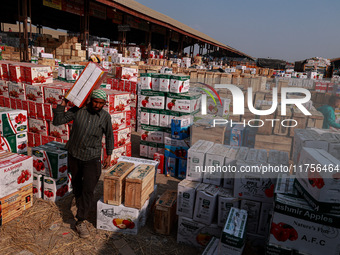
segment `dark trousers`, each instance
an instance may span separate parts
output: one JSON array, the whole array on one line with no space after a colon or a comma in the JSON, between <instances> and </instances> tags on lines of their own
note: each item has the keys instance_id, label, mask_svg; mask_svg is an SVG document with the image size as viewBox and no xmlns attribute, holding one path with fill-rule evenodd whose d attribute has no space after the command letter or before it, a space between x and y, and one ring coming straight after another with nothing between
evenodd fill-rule
<instances>
[{"instance_id":1,"label":"dark trousers","mask_svg":"<svg viewBox=\"0 0 340 255\"><path fill-rule=\"evenodd\" d=\"M72 184L73 192L76 198L77 212L76 218L80 221L87 220L88 215L91 208L94 202L94 191L100 177L101 173L101 162L100 158L96 158L91 160L85 161L80 160L73 157L69 152L68 157L68 168L72 175Z\"/></svg>"}]
</instances>

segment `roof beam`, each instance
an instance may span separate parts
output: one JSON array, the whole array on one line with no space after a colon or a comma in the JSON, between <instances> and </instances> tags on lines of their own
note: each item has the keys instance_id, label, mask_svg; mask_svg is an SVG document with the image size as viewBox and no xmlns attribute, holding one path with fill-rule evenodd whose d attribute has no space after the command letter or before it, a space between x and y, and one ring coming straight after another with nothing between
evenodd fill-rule
<instances>
[{"instance_id":1,"label":"roof beam","mask_svg":"<svg viewBox=\"0 0 340 255\"><path fill-rule=\"evenodd\" d=\"M241 56L247 56L236 50L220 45L217 44L205 39L189 33L174 26L170 25L166 23L150 17L141 13L124 6L109 0L96 0L96 1L106 5L120 10L134 16L145 20L156 24L162 26L190 37L209 44L223 48L231 52L233 52Z\"/></svg>"}]
</instances>

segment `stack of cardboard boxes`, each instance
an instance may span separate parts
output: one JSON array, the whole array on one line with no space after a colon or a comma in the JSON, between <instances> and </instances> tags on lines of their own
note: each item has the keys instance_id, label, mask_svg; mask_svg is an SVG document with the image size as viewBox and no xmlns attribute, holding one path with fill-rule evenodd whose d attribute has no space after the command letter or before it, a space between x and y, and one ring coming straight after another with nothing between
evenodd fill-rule
<instances>
[{"instance_id":1,"label":"stack of cardboard boxes","mask_svg":"<svg viewBox=\"0 0 340 255\"><path fill-rule=\"evenodd\" d=\"M301 144L307 146L301 148L294 162L295 164L293 170L296 175L278 181L270 232L267 248L267 254L296 254L297 250L301 254L309 254L314 255L326 253L329 254L338 254L340 244L338 239L340 214L339 207L340 201L338 196L339 192L338 187L339 186L338 171L340 161L333 156L324 149L316 149L318 141L314 139L314 145L311 145L312 141L304 138L308 138L306 134L299 134ZM319 143L325 143L321 139ZM309 146L315 146L315 148L309 148Z\"/></svg>"},{"instance_id":2,"label":"stack of cardboard boxes","mask_svg":"<svg viewBox=\"0 0 340 255\"><path fill-rule=\"evenodd\" d=\"M109 168L105 174L104 179L104 192L103 199L100 199L97 203L97 229L106 230L115 232L137 235L141 227L145 225L150 210L155 200L157 187L155 184L155 175L158 162L149 160L122 156L117 164Z\"/></svg>"},{"instance_id":3,"label":"stack of cardboard boxes","mask_svg":"<svg viewBox=\"0 0 340 255\"><path fill-rule=\"evenodd\" d=\"M71 191L71 177L68 173L68 169L67 160L68 155L65 148L65 144L56 142L50 142L43 145L32 148L33 166L33 193L34 197L38 198L42 198L54 202L68 195Z\"/></svg>"},{"instance_id":4,"label":"stack of cardboard boxes","mask_svg":"<svg viewBox=\"0 0 340 255\"><path fill-rule=\"evenodd\" d=\"M32 202L32 179L33 181L32 157L27 156L4 151L0 151L0 226L8 222L21 215L23 211L31 207L33 203Z\"/></svg>"},{"instance_id":5,"label":"stack of cardboard boxes","mask_svg":"<svg viewBox=\"0 0 340 255\"><path fill-rule=\"evenodd\" d=\"M167 173L182 178L185 176L186 152L189 146L186 139L190 136L189 129L193 122L193 115L199 111L201 102L201 93L189 92L190 82L190 76L151 73L143 73L140 78L139 107L138 113L139 119L138 125L141 132L140 156L149 158L153 158L155 152L165 155ZM178 164L182 165L182 170L179 170Z\"/></svg>"},{"instance_id":6,"label":"stack of cardboard boxes","mask_svg":"<svg viewBox=\"0 0 340 255\"><path fill-rule=\"evenodd\" d=\"M272 150L271 151L252 149L245 147L228 146L207 141L199 140L188 151L188 158L186 179L179 183L178 190L177 205L177 214L179 215L178 242L182 242L200 247L205 246L209 241L212 236L221 237L222 233L222 228L226 226L226 221L232 207L241 209L246 211L247 222L247 226L244 230L248 239L253 241L259 244L264 245L269 233L269 227L270 215L273 208L275 181L276 174L264 174L261 169L264 167L277 167L282 165L289 173L288 160L288 153ZM227 242L222 238L220 242Z\"/></svg>"}]
</instances>

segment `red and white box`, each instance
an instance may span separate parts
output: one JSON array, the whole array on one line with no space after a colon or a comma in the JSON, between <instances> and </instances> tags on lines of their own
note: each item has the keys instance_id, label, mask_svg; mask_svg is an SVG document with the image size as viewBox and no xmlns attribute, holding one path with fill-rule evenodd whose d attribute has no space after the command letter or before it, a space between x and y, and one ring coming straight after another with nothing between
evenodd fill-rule
<instances>
[{"instance_id":1,"label":"red and white box","mask_svg":"<svg viewBox=\"0 0 340 255\"><path fill-rule=\"evenodd\" d=\"M22 102L22 100L20 99L16 99L16 105L17 109L23 109Z\"/></svg>"},{"instance_id":2,"label":"red and white box","mask_svg":"<svg viewBox=\"0 0 340 255\"><path fill-rule=\"evenodd\" d=\"M16 83L10 82L8 84L8 91L9 97L19 99L24 100L26 99L25 95L25 88L24 84L20 83Z\"/></svg>"},{"instance_id":3,"label":"red and white box","mask_svg":"<svg viewBox=\"0 0 340 255\"><path fill-rule=\"evenodd\" d=\"M34 143L35 145L34 140L34 133L30 132L27 133L28 141L28 146L30 147L34 147Z\"/></svg>"},{"instance_id":4,"label":"red and white box","mask_svg":"<svg viewBox=\"0 0 340 255\"><path fill-rule=\"evenodd\" d=\"M29 117L33 118L37 118L36 102L31 101L27 101L28 105L28 113ZM23 107L24 109L24 106Z\"/></svg>"},{"instance_id":5,"label":"red and white box","mask_svg":"<svg viewBox=\"0 0 340 255\"><path fill-rule=\"evenodd\" d=\"M112 79L112 83L110 84L112 84L111 88L114 90L118 90L119 80L117 79Z\"/></svg>"},{"instance_id":6,"label":"red and white box","mask_svg":"<svg viewBox=\"0 0 340 255\"><path fill-rule=\"evenodd\" d=\"M59 83L54 83L50 85L46 86L44 86L44 101L45 103L56 104L61 104L62 102L63 97L65 96L67 92L71 87L70 83L62 82L57 82Z\"/></svg>"},{"instance_id":7,"label":"red and white box","mask_svg":"<svg viewBox=\"0 0 340 255\"><path fill-rule=\"evenodd\" d=\"M111 165L113 165L117 164L118 160L121 156L124 156L131 157L131 143L128 143L123 146L113 149L112 155L111 158ZM102 156L103 154L102 161L104 162L107 157L106 153L106 149L104 146Z\"/></svg>"},{"instance_id":8,"label":"red and white box","mask_svg":"<svg viewBox=\"0 0 340 255\"><path fill-rule=\"evenodd\" d=\"M9 81L10 79L10 75L9 64L15 63L16 62L8 61L1 61L2 71L2 79L6 81Z\"/></svg>"},{"instance_id":9,"label":"red and white box","mask_svg":"<svg viewBox=\"0 0 340 255\"><path fill-rule=\"evenodd\" d=\"M4 107L4 96L0 96L0 107Z\"/></svg>"},{"instance_id":10,"label":"red and white box","mask_svg":"<svg viewBox=\"0 0 340 255\"><path fill-rule=\"evenodd\" d=\"M131 142L131 127L129 127L124 129L118 130L113 132L114 136L114 148L123 146L124 145Z\"/></svg>"},{"instance_id":11,"label":"red and white box","mask_svg":"<svg viewBox=\"0 0 340 255\"><path fill-rule=\"evenodd\" d=\"M49 177L44 177L44 182L43 186L44 188L44 200L47 200L55 202L69 194L71 190L71 180L69 175L65 177L61 177L60 179L56 179Z\"/></svg>"},{"instance_id":12,"label":"red and white box","mask_svg":"<svg viewBox=\"0 0 340 255\"><path fill-rule=\"evenodd\" d=\"M16 104L16 99L14 98L10 98L10 108L13 109L17 109Z\"/></svg>"},{"instance_id":13,"label":"red and white box","mask_svg":"<svg viewBox=\"0 0 340 255\"><path fill-rule=\"evenodd\" d=\"M50 137L49 136L41 135L41 141L42 145L46 144L46 143L50 142Z\"/></svg>"},{"instance_id":14,"label":"red and white box","mask_svg":"<svg viewBox=\"0 0 340 255\"><path fill-rule=\"evenodd\" d=\"M116 70L116 78L121 78L119 79L130 81L137 82L138 74L138 69L134 68L126 67L121 67L120 69ZM117 72L118 70L118 74Z\"/></svg>"},{"instance_id":15,"label":"red and white box","mask_svg":"<svg viewBox=\"0 0 340 255\"><path fill-rule=\"evenodd\" d=\"M4 107L11 108L10 99L9 97L4 97Z\"/></svg>"},{"instance_id":16,"label":"red and white box","mask_svg":"<svg viewBox=\"0 0 340 255\"><path fill-rule=\"evenodd\" d=\"M28 117L29 115L29 105L27 100L22 100L22 110L23 110L27 111Z\"/></svg>"},{"instance_id":17,"label":"red and white box","mask_svg":"<svg viewBox=\"0 0 340 255\"><path fill-rule=\"evenodd\" d=\"M39 119L44 119L42 120L46 119L45 116L44 108L44 104L42 103L36 103L36 117Z\"/></svg>"},{"instance_id":18,"label":"red and white box","mask_svg":"<svg viewBox=\"0 0 340 255\"><path fill-rule=\"evenodd\" d=\"M33 164L32 157L26 156L21 154L17 154L8 152L2 152L0 155L1 159L0 166L0 197L4 197L19 190L20 188L33 183Z\"/></svg>"},{"instance_id":19,"label":"red and white box","mask_svg":"<svg viewBox=\"0 0 340 255\"><path fill-rule=\"evenodd\" d=\"M44 103L44 86L42 85L33 85L25 84L25 86L26 100L35 102L40 103Z\"/></svg>"},{"instance_id":20,"label":"red and white box","mask_svg":"<svg viewBox=\"0 0 340 255\"><path fill-rule=\"evenodd\" d=\"M49 131L49 135L56 138L67 140L69 140L70 130L70 128L68 124L63 124L58 126L54 126L50 121Z\"/></svg>"},{"instance_id":21,"label":"red and white box","mask_svg":"<svg viewBox=\"0 0 340 255\"><path fill-rule=\"evenodd\" d=\"M52 111L53 105L51 104L45 103L44 105L43 103L44 113L45 119L51 121L53 120L53 109Z\"/></svg>"},{"instance_id":22,"label":"red and white box","mask_svg":"<svg viewBox=\"0 0 340 255\"><path fill-rule=\"evenodd\" d=\"M128 111L130 110L130 94L126 92L113 91L111 90L103 89L107 94L107 102L108 106L105 106L105 110L107 110L110 114L119 112Z\"/></svg>"},{"instance_id":23,"label":"red and white box","mask_svg":"<svg viewBox=\"0 0 340 255\"><path fill-rule=\"evenodd\" d=\"M20 63L11 63L13 64L9 64L9 69L10 81L17 83L23 82L22 81L20 69Z\"/></svg>"},{"instance_id":24,"label":"red and white box","mask_svg":"<svg viewBox=\"0 0 340 255\"><path fill-rule=\"evenodd\" d=\"M107 70L102 68L97 63L89 62L77 80L67 94L65 98L72 102L75 106L81 107L86 103L88 98L93 90L99 87L102 81L105 77L107 73Z\"/></svg>"},{"instance_id":25,"label":"red and white box","mask_svg":"<svg viewBox=\"0 0 340 255\"><path fill-rule=\"evenodd\" d=\"M25 75L25 79L26 83L32 85L43 84L52 83L53 81L53 76L52 67L48 66L41 65L37 65L31 64L33 65L25 66L24 69Z\"/></svg>"},{"instance_id":26,"label":"red and white box","mask_svg":"<svg viewBox=\"0 0 340 255\"><path fill-rule=\"evenodd\" d=\"M9 82L2 80L0 80L0 95L4 96L5 97L9 97L8 86L8 84Z\"/></svg>"},{"instance_id":27,"label":"red and white box","mask_svg":"<svg viewBox=\"0 0 340 255\"><path fill-rule=\"evenodd\" d=\"M115 113L111 114L111 118L112 126L113 131L123 129L130 126L131 124L131 111L126 111L119 113Z\"/></svg>"},{"instance_id":28,"label":"red and white box","mask_svg":"<svg viewBox=\"0 0 340 255\"><path fill-rule=\"evenodd\" d=\"M42 144L41 135L38 133L33 133L34 139L34 147L41 146Z\"/></svg>"},{"instance_id":29,"label":"red and white box","mask_svg":"<svg viewBox=\"0 0 340 255\"><path fill-rule=\"evenodd\" d=\"M48 135L48 125L47 121L38 119L30 118L28 120L29 128L29 132L42 135Z\"/></svg>"}]
</instances>

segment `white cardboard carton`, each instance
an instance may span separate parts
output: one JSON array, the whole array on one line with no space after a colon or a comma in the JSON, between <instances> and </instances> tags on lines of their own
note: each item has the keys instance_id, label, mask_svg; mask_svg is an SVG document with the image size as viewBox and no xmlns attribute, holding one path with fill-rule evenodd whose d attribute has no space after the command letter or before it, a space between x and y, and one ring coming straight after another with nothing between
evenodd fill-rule
<instances>
[{"instance_id":1,"label":"white cardboard carton","mask_svg":"<svg viewBox=\"0 0 340 255\"><path fill-rule=\"evenodd\" d=\"M196 191L198 187L200 184L199 182L195 182L184 179L178 184L177 203L177 215L182 216L189 218L193 217L194 208L196 195Z\"/></svg>"},{"instance_id":2,"label":"white cardboard carton","mask_svg":"<svg viewBox=\"0 0 340 255\"><path fill-rule=\"evenodd\" d=\"M216 225L218 224L212 224L208 226L204 224L185 217L180 216L178 222L177 242L186 244L197 247L205 247L209 242L213 236L218 237L221 235L221 228Z\"/></svg>"},{"instance_id":3,"label":"white cardboard carton","mask_svg":"<svg viewBox=\"0 0 340 255\"><path fill-rule=\"evenodd\" d=\"M278 194L275 201L274 210L269 240L269 243L286 248L297 250L302 254L319 255L321 254L338 255L340 251L340 238L339 217L334 215L321 213L317 212L310 207L304 199ZM289 229L289 235L284 233L285 229Z\"/></svg>"},{"instance_id":4,"label":"white cardboard carton","mask_svg":"<svg viewBox=\"0 0 340 255\"><path fill-rule=\"evenodd\" d=\"M251 233L255 234L257 233L261 207L261 203L257 201L247 200L241 200L240 208L246 211L247 211L248 215L247 226L247 233Z\"/></svg>"},{"instance_id":5,"label":"white cardboard carton","mask_svg":"<svg viewBox=\"0 0 340 255\"><path fill-rule=\"evenodd\" d=\"M202 168L205 164L205 160L206 154L209 150L209 149L213 147L214 143L209 141L199 140L188 150L188 159L187 170L187 174L186 178L190 180L195 181L202 182L203 172L199 171L195 171L198 169L196 168L202 169Z\"/></svg>"},{"instance_id":6,"label":"white cardboard carton","mask_svg":"<svg viewBox=\"0 0 340 255\"><path fill-rule=\"evenodd\" d=\"M242 255L243 250L245 245L246 235L247 215L247 211L235 208L231 208L226 222L222 232L218 249L218 254L238 255Z\"/></svg>"},{"instance_id":7,"label":"white cardboard carton","mask_svg":"<svg viewBox=\"0 0 340 255\"><path fill-rule=\"evenodd\" d=\"M300 158L299 165L299 169L296 174L295 186L298 191L316 211L332 213L340 213L340 199L339 195L340 191L340 186L339 171L340 161L324 150L309 148L303 148Z\"/></svg>"},{"instance_id":8,"label":"white cardboard carton","mask_svg":"<svg viewBox=\"0 0 340 255\"><path fill-rule=\"evenodd\" d=\"M227 153L227 151L224 145L220 144L213 144L215 145L211 148L209 150L206 154L205 165L205 170L203 180L204 183L207 183L215 185L220 186L221 182L223 178L223 173L222 168L224 165L225 158ZM215 167L211 169L217 171L206 171L211 167Z\"/></svg>"},{"instance_id":9,"label":"white cardboard carton","mask_svg":"<svg viewBox=\"0 0 340 255\"><path fill-rule=\"evenodd\" d=\"M193 218L195 220L203 223L207 225L213 224L212 223L216 210L217 196L219 192L219 187L214 185L210 185L207 187L203 183L198 187L197 191L195 204L195 208Z\"/></svg>"},{"instance_id":10,"label":"white cardboard carton","mask_svg":"<svg viewBox=\"0 0 340 255\"><path fill-rule=\"evenodd\" d=\"M239 208L239 198L235 198L233 195L233 191L229 189L220 188L220 190L218 194L218 226L223 227L229 214L229 212L232 207Z\"/></svg>"}]
</instances>

